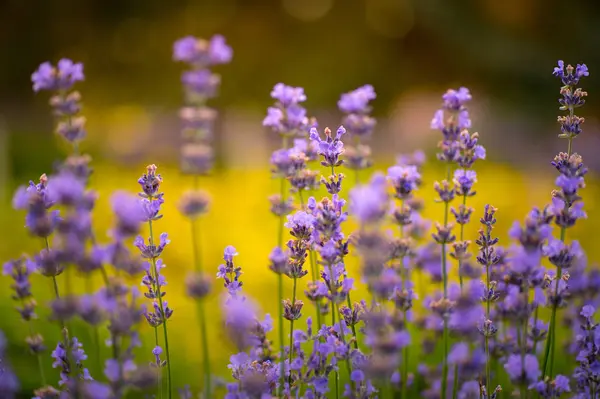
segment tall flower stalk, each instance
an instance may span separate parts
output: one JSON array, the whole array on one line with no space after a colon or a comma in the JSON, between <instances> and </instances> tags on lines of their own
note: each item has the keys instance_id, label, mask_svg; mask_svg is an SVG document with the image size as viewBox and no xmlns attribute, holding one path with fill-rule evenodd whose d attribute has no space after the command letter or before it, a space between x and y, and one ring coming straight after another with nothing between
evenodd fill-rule
<instances>
[{"instance_id":1,"label":"tall flower stalk","mask_svg":"<svg viewBox=\"0 0 600 399\"><path fill-rule=\"evenodd\" d=\"M202 342L205 397L211 397L210 361L205 304L201 299L208 295L207 288L204 283L207 279L203 274L199 216L207 212L208 200L207 195L199 189L199 177L208 173L212 167L214 156L210 144L212 140L215 120L217 116L216 110L206 106L206 102L217 95L220 84L220 76L211 72L210 68L220 64L230 63L232 56L232 49L225 43L225 39L219 35L215 35L209 41L188 36L176 41L173 48L173 60L187 63L190 69L182 73L181 80L185 90L186 105L180 111L180 118L182 122L182 135L185 143L181 150L182 172L193 175L193 190L186 192L180 201L180 210L184 216L189 217L194 260L194 275L188 276L188 294L197 299L197 303Z\"/></svg>"},{"instance_id":2,"label":"tall flower stalk","mask_svg":"<svg viewBox=\"0 0 600 399\"><path fill-rule=\"evenodd\" d=\"M354 144L346 147L346 167L354 170L355 184L359 184L360 180L360 171L367 169L372 166L371 151L370 146L366 143L370 138L376 125L376 120L370 115L371 109L369 102L375 99L376 94L372 85L365 85L352 91L342 94L338 102L338 109L345 114L342 121L342 125L346 128L351 140Z\"/></svg>"},{"instance_id":3,"label":"tall flower stalk","mask_svg":"<svg viewBox=\"0 0 600 399\"><path fill-rule=\"evenodd\" d=\"M444 301L448 299L448 280L447 245L455 241L455 237L452 233L453 224L449 224L450 203L454 199L456 192L451 186L450 180L452 176L452 165L458 161L460 156L460 133L471 126L471 121L465 104L471 100L469 90L463 87L457 90L448 90L443 96L443 107L436 112L431 123L431 128L440 130L443 136L443 140L439 144L440 151L437 158L446 164L446 178L440 183L436 182L434 187L439 196L438 202L444 202L444 211L443 224L436 224L437 233L433 235L435 241L441 245L441 259L443 294ZM448 315L444 315L443 326L443 356L441 394L445 398L447 387L449 338L448 323Z\"/></svg>"},{"instance_id":4,"label":"tall flower stalk","mask_svg":"<svg viewBox=\"0 0 600 399\"><path fill-rule=\"evenodd\" d=\"M22 320L28 324L29 335L25 339L30 352L37 357L39 371L42 384L46 386L46 379L44 371L43 362L41 354L45 351L44 341L42 335L34 332L33 322L37 317L35 310L36 303L31 291L30 275L35 269L35 263L29 261L24 258L19 258L6 262L3 266L3 274L11 277L14 282L11 286L14 292L12 298L20 304L16 308L20 315Z\"/></svg>"},{"instance_id":5,"label":"tall flower stalk","mask_svg":"<svg viewBox=\"0 0 600 399\"><path fill-rule=\"evenodd\" d=\"M399 259L398 267L401 284L395 289L392 297L396 309L402 313L402 321L407 327L409 312L412 307L414 295L410 274L410 262L409 257L414 253L414 244L405 230L412 222L415 203L413 193L421 183L421 176L416 165L399 164L389 168L387 177L394 189L394 197L400 202L393 214L393 221L398 224L399 235L398 239L394 241L392 251L392 260ZM409 348L407 345L403 350L402 358L403 364L400 370L401 397L406 398L408 386Z\"/></svg>"},{"instance_id":6,"label":"tall flower stalk","mask_svg":"<svg viewBox=\"0 0 600 399\"><path fill-rule=\"evenodd\" d=\"M560 229L560 240L563 244L559 251L564 251L568 254L570 249L565 240L567 228L572 227L578 219L586 217L578 191L585 186L584 176L587 171L583 164L582 157L573 152L573 140L582 132L581 125L585 120L575 114L575 109L584 105L587 92L577 87L581 78L589 76L588 67L584 64L579 64L575 67L567 65L565 69L564 61L560 60L558 66L554 68L553 75L561 79L562 85L560 92L563 98L559 99L560 110L567 111L569 115L557 117L561 127L561 132L558 137L568 140L567 153L559 153L555 158L553 164L560 174L555 183L559 189L552 192L552 204L551 208L555 218L555 223ZM565 292L561 292L561 284L564 284L563 267L561 263L554 262L556 270L551 297L551 315L548 336L544 353L543 374L552 379L553 373L555 348L558 340L556 333L557 315L557 309L563 305Z\"/></svg>"},{"instance_id":7,"label":"tall flower stalk","mask_svg":"<svg viewBox=\"0 0 600 399\"><path fill-rule=\"evenodd\" d=\"M298 169L298 165L288 148L290 139L294 137L305 137L308 122L305 109L299 104L307 100L304 91L301 87L293 87L278 83L271 92L271 96L276 102L274 106L268 108L267 115L263 121L263 125L270 128L280 136L282 141L282 147L272 153L271 162L273 168L274 176L280 179L280 193L270 197L272 213L280 218L277 239L277 246L282 249L284 236L284 217L293 210L293 200L288 195L287 183L288 178L292 177ZM283 304L284 296L282 273L277 273L277 300L279 307L280 380L280 389L283 390L285 377L284 362L284 308Z\"/></svg>"},{"instance_id":8,"label":"tall flower stalk","mask_svg":"<svg viewBox=\"0 0 600 399\"><path fill-rule=\"evenodd\" d=\"M160 207L164 203L163 194L159 192L162 176L156 173L157 167L153 165L149 165L146 172L138 181L142 189L139 194L142 198L142 203L146 213L145 218L148 222L149 236L147 245L142 236L137 236L134 244L140 251L143 258L149 259L150 263L146 262L146 274L142 282L148 289L146 297L153 300L153 311L146 312L144 316L155 331L155 345L160 348L158 337L158 328L162 325L164 344L166 356L167 380L167 395L169 399L172 397L171 363L168 335L167 320L171 317L173 312L163 298L166 294L162 287L166 286L166 280L160 270L167 266L159 258L169 241L166 233L161 233L159 242L155 239L153 223L161 218Z\"/></svg>"},{"instance_id":9,"label":"tall flower stalk","mask_svg":"<svg viewBox=\"0 0 600 399\"><path fill-rule=\"evenodd\" d=\"M482 299L485 305L485 317L480 327L480 332L484 338L484 348L486 357L485 370L485 387L487 392L491 392L491 370L490 339L496 334L497 329L491 319L491 305L499 298L495 287L498 282L492 281L492 267L498 264L500 258L496 251L494 246L498 243L498 238L491 237L492 231L496 222L495 214L496 210L493 206L485 205L484 214L480 221L482 227L479 231L479 237L475 242L479 248L479 253L477 257L477 261L485 270L485 290Z\"/></svg>"}]
</instances>

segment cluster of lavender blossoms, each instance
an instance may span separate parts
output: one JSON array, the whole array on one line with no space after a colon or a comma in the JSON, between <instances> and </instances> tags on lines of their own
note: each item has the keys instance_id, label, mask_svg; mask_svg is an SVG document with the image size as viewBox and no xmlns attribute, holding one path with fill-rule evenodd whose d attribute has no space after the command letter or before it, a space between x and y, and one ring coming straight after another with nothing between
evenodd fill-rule
<instances>
[{"instance_id":1,"label":"cluster of lavender blossoms","mask_svg":"<svg viewBox=\"0 0 600 399\"><path fill-rule=\"evenodd\" d=\"M343 94L337 105L344 115L339 128L320 130L303 105L307 98L302 88L277 83L270 94L275 102L262 123L282 139L269 161L280 192L270 197L272 213L277 217L277 238L265 264L278 280L272 298L277 307L277 322L268 314L262 316L258 303L247 294L245 282L235 246L226 246L215 277L223 283L220 320L207 319L205 301L210 297L215 274L205 272L204 263L216 264L202 251L200 217L208 211L209 197L200 187L200 178L212 169L214 157L211 144L217 112L206 104L216 96L221 78L210 69L232 60L232 50L218 34L207 41L188 36L174 43L173 58L190 66L181 77L185 92L185 107L179 112L183 123L182 172L193 175L193 189L184 193L178 207L189 223L193 257L183 289L197 304L202 363L199 397L206 399L337 398L365 399L390 398L493 399L503 397L597 399L600 395L600 337L595 312L600 303L600 272L589 268L580 242L568 239L569 229L586 216L581 195L587 170L580 155L574 152L574 140L581 134L584 119L574 114L588 95L578 85L589 73L585 64L573 67L560 61L553 74L562 80L558 137L567 140L567 151L559 153L550 164L559 172L549 205L533 209L507 233L512 243L503 247L496 224L500 211L490 204L476 210L471 202L477 181L474 165L487 157L477 133L471 133L470 91L464 87L447 91L429 126L442 134L437 157L446 170L442 179L433 183L437 203L443 204L443 219L435 223L423 218L424 153L401 154L385 173L376 172L362 185L359 174L373 165L367 141L377 127L369 103L377 97L371 84ZM11 292L19 317L27 327L26 346L37 362L40 387L24 394L9 363L4 336L0 336L0 397L108 399L130 397L172 398L178 388L181 399L194 398L190 386L176 387L186 354L176 354L168 336L173 311L167 301L164 249L170 243L167 234L155 231L164 205L163 178L153 163L138 180L139 194L117 191L110 197L114 219L105 242L98 241L92 212L99 196L88 188L91 158L81 152L85 119L81 115L81 95L72 88L84 78L83 65L64 58L55 66L44 62L32 76L34 91L51 91L50 104L57 119L55 131L71 145L68 156L49 173L16 190L13 207L26 212L24 226L40 246L37 253L17 257L4 263L3 274L11 280ZM212 376L207 330L220 322L236 352L229 357L230 378L226 382ZM39 275L49 278L53 289L49 321L53 326L52 375L47 372L48 356L33 293ZM88 324L90 335L75 337L73 324ZM344 166L356 172L352 188L339 169ZM466 227L476 217L481 228L471 237ZM72 285L74 272L85 277L85 288ZM110 351L101 356L101 334ZM91 373L93 363L104 372ZM141 280L142 292L131 284ZM144 318L151 329L139 326ZM103 284L92 284L96 274ZM151 348L138 349L151 340ZM269 335L277 333L276 345Z\"/></svg>"}]
</instances>

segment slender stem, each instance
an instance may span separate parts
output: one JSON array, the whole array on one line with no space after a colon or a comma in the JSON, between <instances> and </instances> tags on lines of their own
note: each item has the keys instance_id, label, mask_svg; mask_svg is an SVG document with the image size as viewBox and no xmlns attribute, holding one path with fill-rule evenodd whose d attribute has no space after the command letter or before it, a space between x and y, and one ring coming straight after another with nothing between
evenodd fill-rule
<instances>
[{"instance_id":1,"label":"slender stem","mask_svg":"<svg viewBox=\"0 0 600 399\"><path fill-rule=\"evenodd\" d=\"M491 383L491 359L489 349L489 337L487 333L484 328L485 338L486 367L486 382L485 380L487 394L490 395ZM486 261L485 269L486 267L486 323L490 316L490 300L489 296L490 290L490 282L491 278L490 273L490 263ZM487 227L487 234L489 235L491 231L491 227Z\"/></svg>"},{"instance_id":2,"label":"slender stem","mask_svg":"<svg viewBox=\"0 0 600 399\"><path fill-rule=\"evenodd\" d=\"M162 372L161 368L158 369L157 388L157 393L158 397L162 398L163 394L162 389ZM155 337L155 346L159 346L158 327L154 327Z\"/></svg>"},{"instance_id":3,"label":"slender stem","mask_svg":"<svg viewBox=\"0 0 600 399\"><path fill-rule=\"evenodd\" d=\"M42 357L40 353L36 354L39 370L42 383L43 386L46 386L46 379L44 370Z\"/></svg>"},{"instance_id":4,"label":"slender stem","mask_svg":"<svg viewBox=\"0 0 600 399\"><path fill-rule=\"evenodd\" d=\"M319 269L318 271L319 266L316 260L316 255L315 251L311 248L309 255L311 267L311 277L315 283L318 279ZM317 326L318 330L322 325L321 312L321 303L320 299L315 302L317 322Z\"/></svg>"},{"instance_id":5,"label":"slender stem","mask_svg":"<svg viewBox=\"0 0 600 399\"><path fill-rule=\"evenodd\" d=\"M290 391L291 393L292 373L291 366L293 358L294 352L293 337L294 325L294 321L293 317L290 321L290 326L289 349L289 362L288 362L290 369L289 377L288 378L288 382L290 386ZM292 300L291 304L292 308L295 307L296 298L297 282L297 278L293 277L293 289Z\"/></svg>"},{"instance_id":6,"label":"slender stem","mask_svg":"<svg viewBox=\"0 0 600 399\"><path fill-rule=\"evenodd\" d=\"M61 299L60 298L59 290L56 278L56 276L52 276L54 292L57 299ZM50 247L48 237L45 237L45 246L47 251L50 252Z\"/></svg>"},{"instance_id":7,"label":"slender stem","mask_svg":"<svg viewBox=\"0 0 600 399\"><path fill-rule=\"evenodd\" d=\"M343 318L339 317L340 339L341 337L342 343L346 344L345 335L343 327L342 319ZM346 357L345 362L347 370L349 376L351 375L352 369L350 362L349 357ZM335 310L338 314L339 315L340 314L339 310L339 306L336 302L335 305ZM352 390L354 390L354 381L350 380L350 385L351 383Z\"/></svg>"},{"instance_id":8,"label":"slender stem","mask_svg":"<svg viewBox=\"0 0 600 399\"><path fill-rule=\"evenodd\" d=\"M354 340L354 344L353 345L356 350L358 350L359 346L358 345L358 337L356 332L356 328L355 324L351 324L351 328ZM351 313L353 313L353 307L349 291L346 296L347 304L348 308L349 308Z\"/></svg>"},{"instance_id":9,"label":"slender stem","mask_svg":"<svg viewBox=\"0 0 600 399\"><path fill-rule=\"evenodd\" d=\"M458 261L458 268L459 280L461 292L462 292L463 286L462 264L462 260L460 258ZM464 224L461 223L460 228L460 241L462 242L464 239ZM463 197L463 203L462 201L463 206L466 206L467 195L465 194Z\"/></svg>"},{"instance_id":10,"label":"slender stem","mask_svg":"<svg viewBox=\"0 0 600 399\"><path fill-rule=\"evenodd\" d=\"M538 306L535 307L534 313L533 328L536 328L538 319ZM534 356L537 356L537 345L538 341L536 338L533 343L533 347L532 352Z\"/></svg>"},{"instance_id":11,"label":"slender stem","mask_svg":"<svg viewBox=\"0 0 600 399\"><path fill-rule=\"evenodd\" d=\"M278 282L278 302L279 324L279 336L280 358L280 379L279 377L280 385L280 397L283 397L285 375L284 358L285 360L284 345L284 333L283 310L283 277L281 273L277 274ZM284 216L283 214L279 216L278 237L278 245L281 249L283 245L284 221ZM280 190L281 201L284 202L285 198L286 179L281 177ZM287 148L287 136L282 135L283 149Z\"/></svg>"},{"instance_id":12,"label":"slender stem","mask_svg":"<svg viewBox=\"0 0 600 399\"><path fill-rule=\"evenodd\" d=\"M158 277L159 275L156 263L156 258L153 257L152 260L153 269L156 279L156 289L158 300L159 306L163 320L162 324L165 343L165 349L167 364L167 390L168 398L171 399L172 384L171 375L171 366L169 346L168 337L167 324L167 320L165 316L164 307L162 297L161 287L158 281ZM152 220L149 220L150 245L154 246L154 240L153 227Z\"/></svg>"},{"instance_id":13,"label":"slender stem","mask_svg":"<svg viewBox=\"0 0 600 399\"><path fill-rule=\"evenodd\" d=\"M454 368L453 384L452 399L457 399L459 380L459 374L458 365L455 365Z\"/></svg>"},{"instance_id":14,"label":"slender stem","mask_svg":"<svg viewBox=\"0 0 600 399\"><path fill-rule=\"evenodd\" d=\"M558 297L559 283L562 276L562 267L557 267L554 291L554 299L552 305L552 310L548 336L546 343L546 347L544 361L543 365L544 365L543 371L545 376L549 376L551 380L553 376L553 369L554 355L556 343L556 316L558 304ZM566 235L566 227L562 226L560 233L560 240L564 243ZM568 156L570 156L572 152L572 138L569 138L568 143ZM565 202L565 208L567 208L571 205ZM573 109L570 107L570 114L573 115Z\"/></svg>"},{"instance_id":15,"label":"slender stem","mask_svg":"<svg viewBox=\"0 0 600 399\"><path fill-rule=\"evenodd\" d=\"M202 263L200 247L201 243L200 242L201 238L200 237L199 221L196 217L191 220L191 231L192 245L194 260L195 272L202 272Z\"/></svg>"},{"instance_id":16,"label":"slender stem","mask_svg":"<svg viewBox=\"0 0 600 399\"><path fill-rule=\"evenodd\" d=\"M207 332L206 322L206 318L203 300L198 300L198 308L200 321L201 335L203 356L205 380L205 386L206 398L211 398L211 374L210 361L208 341Z\"/></svg>"},{"instance_id":17,"label":"slender stem","mask_svg":"<svg viewBox=\"0 0 600 399\"><path fill-rule=\"evenodd\" d=\"M203 355L204 379L205 397L208 398L211 396L211 376L210 359L205 312L203 299L198 299L197 304L199 319L202 349ZM201 244L199 234L199 220L195 218L191 220L191 236L194 260L194 267L196 272L202 272L202 267L201 252L200 248ZM195 187L197 184L197 176L195 176Z\"/></svg>"},{"instance_id":18,"label":"slender stem","mask_svg":"<svg viewBox=\"0 0 600 399\"><path fill-rule=\"evenodd\" d=\"M448 320L447 315L444 315L443 348L442 382L442 386L441 390L442 394L442 398L446 399L448 369L448 361L447 361L449 346ZM447 288L448 284L447 267L446 244L443 242L441 250L442 275L443 281L443 289L444 299L447 299ZM444 227L448 226L449 203L445 201L444 218ZM450 181L451 171L451 167L448 163L447 170L447 181Z\"/></svg>"},{"instance_id":19,"label":"slender stem","mask_svg":"<svg viewBox=\"0 0 600 399\"><path fill-rule=\"evenodd\" d=\"M409 345L408 345L404 347L403 352L403 358L404 366L402 372L401 391L401 395L402 399L406 399L407 397L408 383L408 378L409 356ZM406 311L404 311L404 317L406 321Z\"/></svg>"},{"instance_id":20,"label":"slender stem","mask_svg":"<svg viewBox=\"0 0 600 399\"><path fill-rule=\"evenodd\" d=\"M40 353L36 354L38 365L39 371L43 386L46 386L46 379L44 370L43 365L42 358ZM33 338L35 334L34 333L31 320L28 320L27 323L29 330L30 336ZM24 300L20 300L23 304L24 306Z\"/></svg>"},{"instance_id":21,"label":"slender stem","mask_svg":"<svg viewBox=\"0 0 600 399\"><path fill-rule=\"evenodd\" d=\"M336 323L336 313L337 307L334 302L333 293L333 284L332 280L333 276L332 264L328 265L329 271L329 278L330 282L329 285L329 289L332 294L331 305L331 319L332 327L334 327ZM336 369L335 374L335 387L336 399L339 399L339 373ZM340 319L340 333L343 343L344 341L343 327L341 323L341 317Z\"/></svg>"},{"instance_id":22,"label":"slender stem","mask_svg":"<svg viewBox=\"0 0 600 399\"><path fill-rule=\"evenodd\" d=\"M339 373L336 369L334 376L335 374L335 399L339 399ZM335 326L336 322L335 313L335 306L333 301L331 301L331 311L332 327ZM331 271L331 266L330 269ZM332 275L331 273L330 276Z\"/></svg>"}]
</instances>

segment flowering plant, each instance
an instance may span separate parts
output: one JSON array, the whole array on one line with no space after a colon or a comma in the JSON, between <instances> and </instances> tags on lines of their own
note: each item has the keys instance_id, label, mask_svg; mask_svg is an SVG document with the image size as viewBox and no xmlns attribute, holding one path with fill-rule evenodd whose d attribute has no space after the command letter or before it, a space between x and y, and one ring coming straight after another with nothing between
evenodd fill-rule
<instances>
[{"instance_id":1,"label":"flowering plant","mask_svg":"<svg viewBox=\"0 0 600 399\"><path fill-rule=\"evenodd\" d=\"M186 102L180 113L182 124L181 170L190 176L191 188L179 200L179 210L189 221L194 258L185 282L185 291L197 306L202 356L200 397L236 399L299 398L498 398L503 390L521 398L597 398L600 394L600 344L594 308L599 304L597 273L587 267L584 251L577 241L569 240L569 229L586 217L581 194L587 169L574 148L585 119L574 114L588 95L578 85L589 74L585 64L574 67L560 61L552 73L562 81L558 137L567 141L567 149L551 161L559 174L548 205L533 210L509 230L511 243L501 243L495 222L503 213L491 204L475 210L470 201L476 194L476 165L487 158L468 108L473 96L465 87L443 93L440 109L432 112L431 128L441 133L437 158L446 171L432 186L438 205L425 203L418 197L425 188L421 170L426 158L422 152L398 156L397 163L361 182L373 164L368 143L377 126L370 104L377 96L371 84L343 94L337 104L344 117L338 129L320 128L303 105L307 98L302 88L278 83L270 93L274 101L262 123L282 140L270 159L272 175L279 183L279 193L269 198L278 233L264 267L276 274L278 290L271 297L279 305L276 317L261 314L259 306L247 292L235 246L226 246L220 266L206 260L199 239L202 216L209 211L210 195L202 189L202 177L211 172L214 160L211 144L218 112L208 105L218 93L220 78L212 69L232 60L232 48L218 35L208 40L186 37L175 42L172 59L188 65L181 78ZM181 315L168 304L168 269L161 255L172 247L167 234L158 231L169 192L163 193L163 177L152 163L138 180L139 194L116 191L111 199L114 221L107 243L97 241L91 214L98 197L89 187L91 158L79 151L86 132L76 83L84 80L83 65L64 58L55 66L45 62L32 74L33 91L51 91L50 104L57 119L56 132L71 145L71 152L52 173L16 190L13 207L26 212L25 228L44 243L38 252L5 262L3 271L11 283L18 313L31 329L25 343L38 362L40 388L30 395L36 398L119 398L143 393L159 398L192 397L191 388L173 386L173 366L187 355L169 349L170 322ZM35 331L36 307L29 278L36 272L50 279L54 290L50 320L62 334L50 355L59 374L50 376L45 372L46 352L43 336ZM237 352L231 355L225 383L211 372L210 351L219 350L207 335L206 298L212 295L222 296L222 324ZM103 376L90 373L85 348L99 348L98 330L108 329L110 355L95 359L103 364ZM17 397L18 381L9 367L2 338L0 389L3 398ZM69 284L71 272L102 276L102 287L77 295ZM85 321L95 333L90 343L76 338L71 327L74 317ZM154 346L139 351L144 318L153 332ZM442 206L444 218L434 223L421 215L424 206ZM558 351L567 344L565 374L557 374ZM475 218L481 227L476 237L469 237L465 228ZM349 256L360 257L360 270L350 270ZM343 172L353 169L354 180L350 185ZM214 282L223 282L224 289L214 294ZM575 338L570 338L562 322L569 323ZM58 280L65 279L66 291L59 290ZM289 279L293 289L286 291L284 280ZM423 281L436 288L425 291ZM348 220L358 226L352 232Z\"/></svg>"}]
</instances>

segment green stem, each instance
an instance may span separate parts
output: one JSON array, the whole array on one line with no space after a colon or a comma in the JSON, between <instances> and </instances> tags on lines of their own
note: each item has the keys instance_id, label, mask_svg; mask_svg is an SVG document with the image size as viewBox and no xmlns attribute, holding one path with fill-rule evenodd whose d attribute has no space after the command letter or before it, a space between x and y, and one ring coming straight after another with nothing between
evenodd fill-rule
<instances>
[{"instance_id":1,"label":"green stem","mask_svg":"<svg viewBox=\"0 0 600 399\"><path fill-rule=\"evenodd\" d=\"M459 383L458 380L459 380L458 376L459 372L458 369L458 365L456 365L455 364L454 369L453 386L452 399L456 399L457 397L458 391L458 387Z\"/></svg>"},{"instance_id":2,"label":"green stem","mask_svg":"<svg viewBox=\"0 0 600 399\"><path fill-rule=\"evenodd\" d=\"M551 335L551 341L547 341L546 350L544 361L544 375L549 377L551 381L553 374L553 369L554 355L556 343L556 324L557 302L559 282L562 276L562 268L557 267L554 298L555 298L554 302L552 305L552 312L549 330L549 339ZM562 226L560 233L560 239L564 244L566 233L566 227ZM568 140L568 144L567 155L570 157L572 153L572 136ZM573 106L569 106L569 112L571 119L574 115L574 110ZM572 205L565 202L565 208L568 208ZM549 372L546 374L547 366L549 367Z\"/></svg>"},{"instance_id":3,"label":"green stem","mask_svg":"<svg viewBox=\"0 0 600 399\"><path fill-rule=\"evenodd\" d=\"M354 340L354 344L353 345L356 350L358 350L359 346L358 345L358 337L356 332L356 328L355 324L351 324L351 328ZM353 314L353 307L349 291L346 296L347 304L348 307Z\"/></svg>"},{"instance_id":4,"label":"green stem","mask_svg":"<svg viewBox=\"0 0 600 399\"><path fill-rule=\"evenodd\" d=\"M292 376L291 367L294 351L293 341L294 321L293 317L290 321L290 326L289 349L289 360L288 364L290 368L290 374L289 372L288 382L290 386L290 393L291 391ZM296 298L297 282L297 278L293 277L293 289L292 300L291 304L292 308L295 307Z\"/></svg>"},{"instance_id":5,"label":"green stem","mask_svg":"<svg viewBox=\"0 0 600 399\"><path fill-rule=\"evenodd\" d=\"M43 365L42 358L40 353L36 354L38 365L39 371L43 386L46 386L46 379L44 370ZM30 336L31 337L33 338L35 334L34 333L31 320L28 320L27 322L29 330ZM24 300L20 301L24 304Z\"/></svg>"},{"instance_id":6,"label":"green stem","mask_svg":"<svg viewBox=\"0 0 600 399\"><path fill-rule=\"evenodd\" d=\"M195 218L191 220L191 233L192 245L194 260L195 272L202 272L202 263L200 247L200 242L199 223L198 219Z\"/></svg>"},{"instance_id":7,"label":"green stem","mask_svg":"<svg viewBox=\"0 0 600 399\"><path fill-rule=\"evenodd\" d=\"M278 282L278 302L279 324L279 336L280 358L280 376L279 380L280 384L279 391L279 397L283 397L285 374L284 361L285 357L284 348L284 332L283 309L283 277L281 273L277 274ZM284 221L284 215L280 215L279 219L278 234L278 245L281 249L283 245ZM281 178L280 190L281 202L285 201L285 178ZM287 148L287 136L282 135L283 149Z\"/></svg>"},{"instance_id":8,"label":"green stem","mask_svg":"<svg viewBox=\"0 0 600 399\"><path fill-rule=\"evenodd\" d=\"M462 292L463 286L462 264L462 260L460 258L458 261L458 268L459 280L461 292ZM464 239L464 224L460 224L460 241L462 242ZM467 195L465 194L463 197L463 203L462 201L463 206L466 206Z\"/></svg>"},{"instance_id":9,"label":"green stem","mask_svg":"<svg viewBox=\"0 0 600 399\"><path fill-rule=\"evenodd\" d=\"M162 389L162 371L159 367L158 371L157 386L157 393L158 397L162 398L163 394ZM159 346L158 327L154 327L155 337L155 346Z\"/></svg>"},{"instance_id":10,"label":"green stem","mask_svg":"<svg viewBox=\"0 0 600 399\"><path fill-rule=\"evenodd\" d=\"M489 397L491 386L491 359L489 351L489 338L486 331L485 334L485 342L486 364L486 379L485 383L486 385L486 390ZM486 270L486 323L490 316L490 300L489 296L490 288L490 265L487 261L485 266ZM491 227L487 227L487 234L489 235L491 231Z\"/></svg>"},{"instance_id":11,"label":"green stem","mask_svg":"<svg viewBox=\"0 0 600 399\"><path fill-rule=\"evenodd\" d=\"M198 308L200 321L201 335L202 344L205 380L205 388L206 398L211 398L211 374L210 361L208 341L207 337L206 318L203 300L198 300Z\"/></svg>"},{"instance_id":12,"label":"green stem","mask_svg":"<svg viewBox=\"0 0 600 399\"><path fill-rule=\"evenodd\" d=\"M339 372L336 370L334 374L335 378L335 399L339 399ZM336 323L335 318L335 306L332 300L331 304L332 324L334 327Z\"/></svg>"},{"instance_id":13,"label":"green stem","mask_svg":"<svg viewBox=\"0 0 600 399\"><path fill-rule=\"evenodd\" d=\"M537 325L538 317L538 307L537 305L534 311L534 318L533 325L534 329ZM537 346L538 340L536 339L533 343L533 355L536 356L537 356Z\"/></svg>"},{"instance_id":14,"label":"green stem","mask_svg":"<svg viewBox=\"0 0 600 399\"><path fill-rule=\"evenodd\" d=\"M331 318L332 328L336 323L336 310L337 308L332 297L331 304ZM336 369L335 374L335 395L336 399L339 399L339 373ZM332 265L329 265L329 274L330 282L333 277ZM340 321L340 329L342 340L344 340L343 336L343 331L342 326ZM333 295L333 284L330 283L330 287L329 288Z\"/></svg>"},{"instance_id":15,"label":"green stem","mask_svg":"<svg viewBox=\"0 0 600 399\"><path fill-rule=\"evenodd\" d=\"M54 292L57 299L60 299L60 297L58 285L56 278L56 276L52 276ZM45 247L49 254L50 251L50 247L48 237L45 237Z\"/></svg>"},{"instance_id":16,"label":"green stem","mask_svg":"<svg viewBox=\"0 0 600 399\"><path fill-rule=\"evenodd\" d=\"M281 396L283 395L284 385L284 376L285 372L284 363L284 348L283 344L284 340L283 305L283 281L282 274L280 273L276 276L278 276L278 297L280 298L278 302L279 310L279 330L280 352L280 390Z\"/></svg>"},{"instance_id":17,"label":"green stem","mask_svg":"<svg viewBox=\"0 0 600 399\"><path fill-rule=\"evenodd\" d=\"M171 365L170 356L168 337L167 322L165 315L163 302L161 288L158 282L158 277L159 275L156 263L156 258L153 257L152 260L153 271L155 275L156 279L156 289L160 311L161 311L161 317L165 317L162 323L165 343L165 349L167 364L167 390L168 398L171 399L172 395ZM152 220L149 220L150 245L154 246L154 240L153 227Z\"/></svg>"},{"instance_id":18,"label":"green stem","mask_svg":"<svg viewBox=\"0 0 600 399\"><path fill-rule=\"evenodd\" d=\"M311 267L311 276L314 282L318 282L318 265L315 258L316 256L315 251L311 249L309 255ZM317 329L321 328L322 323L321 316L321 301L317 300L315 303L316 311L317 325Z\"/></svg>"},{"instance_id":19,"label":"green stem","mask_svg":"<svg viewBox=\"0 0 600 399\"><path fill-rule=\"evenodd\" d=\"M201 338L201 342L203 355L204 379L205 397L208 398L211 396L211 376L210 359L205 312L203 299L199 299L197 302ZM199 234L199 221L195 218L191 220L191 237L193 250L194 266L196 272L202 272L202 267L201 252L200 248L201 244ZM197 176L195 176L195 186L197 186Z\"/></svg>"},{"instance_id":20,"label":"green stem","mask_svg":"<svg viewBox=\"0 0 600 399\"><path fill-rule=\"evenodd\" d=\"M447 387L448 365L447 359L449 347L449 336L447 315L444 315L443 347L442 383L441 391L442 393L442 398L446 398ZM443 280L443 291L444 299L447 299L447 288L448 284L446 250L446 243L442 243L441 251L442 274ZM449 203L445 201L444 218L444 228L448 226ZM451 167L448 163L447 172L447 181L449 181L451 176Z\"/></svg>"},{"instance_id":21,"label":"green stem","mask_svg":"<svg viewBox=\"0 0 600 399\"><path fill-rule=\"evenodd\" d=\"M408 345L404 347L403 352L403 357L404 367L402 371L401 392L401 398L403 399L407 399L408 382L409 352L409 345ZM406 321L406 311L404 311L404 318Z\"/></svg>"}]
</instances>

